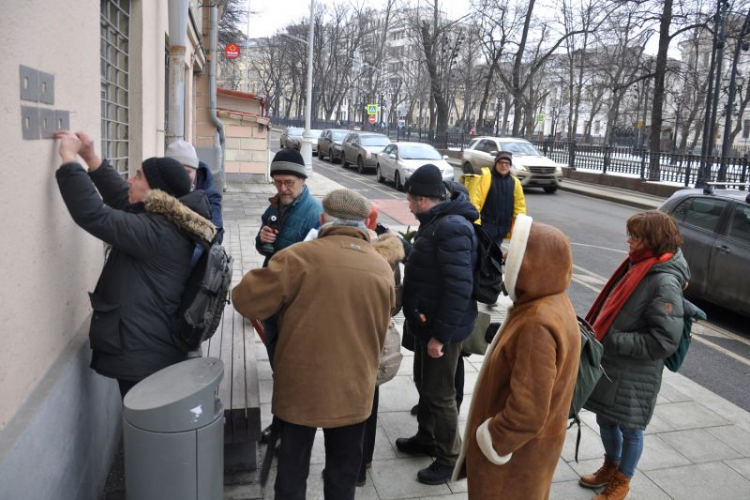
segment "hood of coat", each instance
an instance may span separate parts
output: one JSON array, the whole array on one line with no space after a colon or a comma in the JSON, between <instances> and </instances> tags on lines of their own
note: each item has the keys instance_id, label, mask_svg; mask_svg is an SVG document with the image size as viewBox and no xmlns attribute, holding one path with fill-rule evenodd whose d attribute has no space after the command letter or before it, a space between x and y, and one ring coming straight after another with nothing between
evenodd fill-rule
<instances>
[{"instance_id":1,"label":"hood of coat","mask_svg":"<svg viewBox=\"0 0 750 500\"><path fill-rule=\"evenodd\" d=\"M160 190L149 190L144 203L145 209L149 212L159 214L164 216L185 231L199 237L208 242L212 242L217 232L217 227L202 214L210 213L207 199L202 191L195 191L179 199L175 198Z\"/></svg>"},{"instance_id":2,"label":"hood of coat","mask_svg":"<svg viewBox=\"0 0 750 500\"><path fill-rule=\"evenodd\" d=\"M451 196L450 200L437 204L428 211L418 214L417 217L422 225L437 216L450 215L460 215L472 222L479 218L479 213L476 208L469 200L466 194L457 190L451 192Z\"/></svg>"},{"instance_id":3,"label":"hood of coat","mask_svg":"<svg viewBox=\"0 0 750 500\"><path fill-rule=\"evenodd\" d=\"M689 267L680 248L674 255L670 260L663 263L654 265L649 271L649 274L660 273L670 273L677 277L683 289L690 279L690 272Z\"/></svg>"},{"instance_id":4,"label":"hood of coat","mask_svg":"<svg viewBox=\"0 0 750 500\"><path fill-rule=\"evenodd\" d=\"M517 305L546 296L562 293L569 287L572 275L572 254L569 239L558 229L542 223L533 223L531 216L519 215L516 219L506 262L506 271L504 279L505 287L512 301Z\"/></svg>"},{"instance_id":5,"label":"hood of coat","mask_svg":"<svg viewBox=\"0 0 750 500\"><path fill-rule=\"evenodd\" d=\"M375 238L371 238L371 240L373 247L388 263L392 265L397 263L404 259L405 255L403 245L398 237L390 233L386 233Z\"/></svg>"}]
</instances>

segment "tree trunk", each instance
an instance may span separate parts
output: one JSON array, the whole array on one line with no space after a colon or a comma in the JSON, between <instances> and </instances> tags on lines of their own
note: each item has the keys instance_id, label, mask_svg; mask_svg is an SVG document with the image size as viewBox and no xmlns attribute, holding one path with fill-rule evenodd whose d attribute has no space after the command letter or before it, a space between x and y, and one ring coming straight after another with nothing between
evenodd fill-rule
<instances>
[{"instance_id":1,"label":"tree trunk","mask_svg":"<svg viewBox=\"0 0 750 500\"><path fill-rule=\"evenodd\" d=\"M660 26L659 45L656 60L654 83L654 94L651 113L651 128L649 144L651 153L648 181L660 181L660 171L661 133L663 118L663 96L665 88L665 77L667 69L667 54L671 38L669 33L672 17L672 8L673 0L664 0L664 6Z\"/></svg>"}]
</instances>

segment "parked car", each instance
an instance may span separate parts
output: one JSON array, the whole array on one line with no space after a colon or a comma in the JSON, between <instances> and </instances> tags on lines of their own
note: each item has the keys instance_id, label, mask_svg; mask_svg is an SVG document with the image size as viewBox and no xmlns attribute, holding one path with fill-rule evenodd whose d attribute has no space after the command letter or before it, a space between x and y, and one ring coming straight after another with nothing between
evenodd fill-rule
<instances>
[{"instance_id":1,"label":"parked car","mask_svg":"<svg viewBox=\"0 0 750 500\"><path fill-rule=\"evenodd\" d=\"M382 134L357 131L348 134L342 143L341 161L343 167L347 167L350 163L357 165L357 169L359 173L364 173L366 169L376 167L376 158L375 153L382 151L385 147L391 143L389 138Z\"/></svg>"},{"instance_id":2,"label":"parked car","mask_svg":"<svg viewBox=\"0 0 750 500\"><path fill-rule=\"evenodd\" d=\"M426 164L434 164L442 171L444 181L452 181L454 177L453 167L446 160L447 156L442 156L432 145L416 142L399 142L388 145L382 152L376 154L376 177L378 182L393 181L398 191L403 191L405 181L420 167Z\"/></svg>"},{"instance_id":3,"label":"parked car","mask_svg":"<svg viewBox=\"0 0 750 500\"><path fill-rule=\"evenodd\" d=\"M350 131L345 129L324 129L320 135L317 142L318 156L321 160L328 156L329 161L335 163L339 161L339 156L341 149L341 144L343 140Z\"/></svg>"},{"instance_id":4,"label":"parked car","mask_svg":"<svg viewBox=\"0 0 750 500\"><path fill-rule=\"evenodd\" d=\"M523 139L511 138L480 137L473 139L462 155L462 166L464 173L471 173L480 174L483 167L492 168L496 154L500 151L507 151L513 153L513 163L510 172L519 179L524 187L542 187L546 193L554 193L562 179L562 169L560 165L546 157L533 146L530 142Z\"/></svg>"},{"instance_id":5,"label":"parked car","mask_svg":"<svg viewBox=\"0 0 750 500\"><path fill-rule=\"evenodd\" d=\"M304 131L304 128L292 127L286 127L282 133L280 139L280 148L290 148L299 149L299 142Z\"/></svg>"},{"instance_id":6,"label":"parked car","mask_svg":"<svg viewBox=\"0 0 750 500\"><path fill-rule=\"evenodd\" d=\"M684 189L676 192L659 208L674 218L684 238L683 251L691 271L691 279L686 292L688 296L699 298L750 317L750 230L750 195L745 191L729 189L713 190L710 186L706 189Z\"/></svg>"}]
</instances>

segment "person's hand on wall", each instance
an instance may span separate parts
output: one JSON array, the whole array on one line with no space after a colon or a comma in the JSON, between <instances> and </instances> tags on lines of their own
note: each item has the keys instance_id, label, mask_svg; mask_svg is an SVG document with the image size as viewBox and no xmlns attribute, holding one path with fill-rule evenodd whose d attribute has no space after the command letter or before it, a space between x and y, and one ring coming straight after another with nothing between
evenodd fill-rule
<instances>
[{"instance_id":1,"label":"person's hand on wall","mask_svg":"<svg viewBox=\"0 0 750 500\"><path fill-rule=\"evenodd\" d=\"M80 131L75 134L80 141L81 145L78 154L87 164L90 171L96 170L101 165L102 161L95 151L93 138L87 132Z\"/></svg>"},{"instance_id":2,"label":"person's hand on wall","mask_svg":"<svg viewBox=\"0 0 750 500\"><path fill-rule=\"evenodd\" d=\"M62 163L75 162L77 154L81 156L88 166L90 171L96 170L102 163L101 158L96 153L94 149L92 136L84 132L80 132L74 133L68 130L59 130L55 132L54 137L60 140L59 153Z\"/></svg>"}]
</instances>

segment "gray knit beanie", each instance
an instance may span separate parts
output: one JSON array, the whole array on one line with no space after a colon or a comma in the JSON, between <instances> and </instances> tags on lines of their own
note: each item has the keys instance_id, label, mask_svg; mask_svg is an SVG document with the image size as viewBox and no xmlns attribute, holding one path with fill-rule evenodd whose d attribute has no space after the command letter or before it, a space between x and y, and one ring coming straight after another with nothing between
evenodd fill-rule
<instances>
[{"instance_id":1,"label":"gray knit beanie","mask_svg":"<svg viewBox=\"0 0 750 500\"><path fill-rule=\"evenodd\" d=\"M199 161L194 147L189 143L183 140L179 139L170 143L167 148L165 153L165 157L173 158L180 162L182 165L197 169L199 166Z\"/></svg>"},{"instance_id":2,"label":"gray knit beanie","mask_svg":"<svg viewBox=\"0 0 750 500\"><path fill-rule=\"evenodd\" d=\"M349 221L363 221L370 215L370 202L362 195L354 191L347 189L337 189L329 193L322 201L323 208L326 214L339 219Z\"/></svg>"},{"instance_id":3,"label":"gray knit beanie","mask_svg":"<svg viewBox=\"0 0 750 500\"><path fill-rule=\"evenodd\" d=\"M272 161L270 167L270 174L272 177L277 174L294 175L303 178L307 178L307 174L304 161L301 155L296 149L286 148L277 152Z\"/></svg>"}]
</instances>

